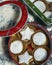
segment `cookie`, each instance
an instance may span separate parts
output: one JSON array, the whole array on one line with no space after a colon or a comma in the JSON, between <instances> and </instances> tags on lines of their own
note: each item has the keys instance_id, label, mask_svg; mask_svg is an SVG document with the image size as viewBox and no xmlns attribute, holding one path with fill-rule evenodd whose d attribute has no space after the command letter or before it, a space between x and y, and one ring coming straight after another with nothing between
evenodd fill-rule
<instances>
[{"instance_id":1,"label":"cookie","mask_svg":"<svg viewBox=\"0 0 52 65\"><path fill-rule=\"evenodd\" d=\"M19 62L20 64L24 63L28 65L30 60L33 58L30 54L29 56L29 53L27 51L23 54L18 56L19 58Z\"/></svg>"},{"instance_id":2,"label":"cookie","mask_svg":"<svg viewBox=\"0 0 52 65\"><path fill-rule=\"evenodd\" d=\"M46 5L41 1L37 1L33 4L42 12L44 12L46 9Z\"/></svg>"},{"instance_id":3,"label":"cookie","mask_svg":"<svg viewBox=\"0 0 52 65\"><path fill-rule=\"evenodd\" d=\"M14 54L18 54L22 52L23 48L23 43L21 41L17 40L13 42L12 42L10 46L10 51Z\"/></svg>"},{"instance_id":4,"label":"cookie","mask_svg":"<svg viewBox=\"0 0 52 65\"><path fill-rule=\"evenodd\" d=\"M49 55L50 51L49 53L49 48L45 46L44 47L40 47L35 50L34 51L34 55L33 53L34 57L34 61L37 63L35 64L41 64L46 60Z\"/></svg>"},{"instance_id":5,"label":"cookie","mask_svg":"<svg viewBox=\"0 0 52 65\"><path fill-rule=\"evenodd\" d=\"M47 36L42 32L38 32L34 34L32 38L34 44L37 45L46 45L47 40Z\"/></svg>"},{"instance_id":6,"label":"cookie","mask_svg":"<svg viewBox=\"0 0 52 65\"><path fill-rule=\"evenodd\" d=\"M34 32L33 30L28 27L26 29L20 32L20 33L22 36L22 40L30 40L31 37Z\"/></svg>"}]
</instances>

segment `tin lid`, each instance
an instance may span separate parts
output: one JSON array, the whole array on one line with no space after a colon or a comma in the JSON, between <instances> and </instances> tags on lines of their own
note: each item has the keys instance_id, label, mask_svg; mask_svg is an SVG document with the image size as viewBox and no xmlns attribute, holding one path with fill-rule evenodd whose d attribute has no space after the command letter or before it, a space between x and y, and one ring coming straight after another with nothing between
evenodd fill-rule
<instances>
[{"instance_id":1,"label":"tin lid","mask_svg":"<svg viewBox=\"0 0 52 65\"><path fill-rule=\"evenodd\" d=\"M9 36L16 33L17 32L23 27L26 22L28 16L28 12L27 11L26 6L24 6L21 2L17 1L12 2L14 1L6 1L1 3L0 4L1 7L0 8L1 8L0 13L1 13L0 18L1 16L0 21L1 22L0 25L1 23L0 30L0 36Z\"/></svg>"}]
</instances>

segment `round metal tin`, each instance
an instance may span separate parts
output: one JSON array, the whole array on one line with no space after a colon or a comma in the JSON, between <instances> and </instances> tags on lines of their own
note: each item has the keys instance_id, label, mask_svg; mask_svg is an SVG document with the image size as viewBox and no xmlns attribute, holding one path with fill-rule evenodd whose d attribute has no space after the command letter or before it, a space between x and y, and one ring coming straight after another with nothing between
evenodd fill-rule
<instances>
[{"instance_id":1,"label":"round metal tin","mask_svg":"<svg viewBox=\"0 0 52 65\"><path fill-rule=\"evenodd\" d=\"M11 35L16 33L17 32L21 29L22 29L22 28L25 24L27 20L28 16L28 12L26 6L20 2L18 1L6 1L1 3L0 2L0 6L2 6L8 4L14 4L20 7L22 11L22 16L20 20L17 24L17 25L8 30L0 31L0 36L11 36Z\"/></svg>"},{"instance_id":2,"label":"round metal tin","mask_svg":"<svg viewBox=\"0 0 52 65\"><path fill-rule=\"evenodd\" d=\"M45 33L48 37L50 42L50 51L49 55L46 60L47 61L45 61L41 64L45 64L43 63L47 62L48 58L49 59L52 52L51 51L51 44L52 42L50 34L47 30L40 25L33 22L28 23L26 24L29 25L27 24L32 25L36 27L36 28L41 30L45 32ZM19 64L19 62L14 59L13 55L10 50L10 49L9 49L9 53L13 60L20 65L21 65L23 64ZM8 49L9 47L10 48L10 44L11 36L8 43Z\"/></svg>"}]
</instances>

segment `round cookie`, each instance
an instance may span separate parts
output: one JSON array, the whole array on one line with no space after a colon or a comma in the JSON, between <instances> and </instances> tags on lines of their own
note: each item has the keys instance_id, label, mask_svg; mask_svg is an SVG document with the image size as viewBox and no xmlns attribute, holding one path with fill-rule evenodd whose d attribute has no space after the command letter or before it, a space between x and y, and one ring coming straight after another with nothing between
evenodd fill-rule
<instances>
[{"instance_id":1,"label":"round cookie","mask_svg":"<svg viewBox=\"0 0 52 65\"><path fill-rule=\"evenodd\" d=\"M14 54L18 54L22 52L23 48L23 43L21 41L17 40L13 42L12 42L10 46L10 51Z\"/></svg>"},{"instance_id":2,"label":"round cookie","mask_svg":"<svg viewBox=\"0 0 52 65\"><path fill-rule=\"evenodd\" d=\"M33 42L35 45L40 45L38 46L42 45L45 45L47 40L46 35L42 32L38 32L34 34L32 38Z\"/></svg>"},{"instance_id":3,"label":"round cookie","mask_svg":"<svg viewBox=\"0 0 52 65\"><path fill-rule=\"evenodd\" d=\"M33 4L42 12L44 12L46 9L46 5L41 1L37 1Z\"/></svg>"},{"instance_id":4,"label":"round cookie","mask_svg":"<svg viewBox=\"0 0 52 65\"><path fill-rule=\"evenodd\" d=\"M28 46L27 46L29 42L28 43L26 41L23 41L21 40L21 35L18 33L17 34L12 36L9 41L8 47L9 47L9 51L13 57L13 55L15 56L16 54L17 56L24 53L26 50ZM17 44L16 46L19 48L21 48L22 51L21 51L21 53L16 53L17 54L13 53L10 51L10 48L13 42L15 42L15 44ZM22 45L22 47L21 47L20 46L18 47L18 45L20 43L20 45ZM14 51L16 50L14 49ZM18 44L17 43L18 43ZM23 48L22 47L23 47ZM17 48L16 49L17 49Z\"/></svg>"},{"instance_id":5,"label":"round cookie","mask_svg":"<svg viewBox=\"0 0 52 65\"><path fill-rule=\"evenodd\" d=\"M50 11L45 11L44 15L48 18L51 18L52 16L52 12Z\"/></svg>"},{"instance_id":6,"label":"round cookie","mask_svg":"<svg viewBox=\"0 0 52 65\"><path fill-rule=\"evenodd\" d=\"M47 57L47 51L43 48L37 48L39 49L35 50L34 55L35 60L38 61L44 61Z\"/></svg>"}]
</instances>

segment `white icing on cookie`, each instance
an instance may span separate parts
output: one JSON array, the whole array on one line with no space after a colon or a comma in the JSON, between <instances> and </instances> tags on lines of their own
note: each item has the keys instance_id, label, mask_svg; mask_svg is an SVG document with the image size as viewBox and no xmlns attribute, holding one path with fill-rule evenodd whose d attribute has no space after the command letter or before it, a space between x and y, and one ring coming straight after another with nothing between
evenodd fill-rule
<instances>
[{"instance_id":1,"label":"white icing on cookie","mask_svg":"<svg viewBox=\"0 0 52 65\"><path fill-rule=\"evenodd\" d=\"M30 40L31 37L34 32L33 30L28 27L26 29L20 32L22 36L22 40Z\"/></svg>"},{"instance_id":2,"label":"white icing on cookie","mask_svg":"<svg viewBox=\"0 0 52 65\"><path fill-rule=\"evenodd\" d=\"M48 18L52 18L52 12L48 11L47 11L43 14Z\"/></svg>"},{"instance_id":3,"label":"white icing on cookie","mask_svg":"<svg viewBox=\"0 0 52 65\"><path fill-rule=\"evenodd\" d=\"M43 48L38 48L34 53L34 57L36 61L44 61L47 57L47 51Z\"/></svg>"},{"instance_id":4,"label":"white icing on cookie","mask_svg":"<svg viewBox=\"0 0 52 65\"><path fill-rule=\"evenodd\" d=\"M46 9L46 5L41 1L37 1L33 4L42 12L44 12Z\"/></svg>"},{"instance_id":5,"label":"white icing on cookie","mask_svg":"<svg viewBox=\"0 0 52 65\"><path fill-rule=\"evenodd\" d=\"M23 63L29 64L29 60L32 59L32 56L28 54L27 50L23 55L19 55L19 62L20 64Z\"/></svg>"},{"instance_id":6,"label":"white icing on cookie","mask_svg":"<svg viewBox=\"0 0 52 65\"><path fill-rule=\"evenodd\" d=\"M44 45L46 41L46 35L44 33L40 32L39 32L35 34L34 33L33 40L34 44L39 45Z\"/></svg>"},{"instance_id":7,"label":"white icing on cookie","mask_svg":"<svg viewBox=\"0 0 52 65\"><path fill-rule=\"evenodd\" d=\"M11 43L10 47L10 51L14 54L18 54L22 52L23 48L23 43L22 42L18 40L19 41L15 41Z\"/></svg>"}]
</instances>

